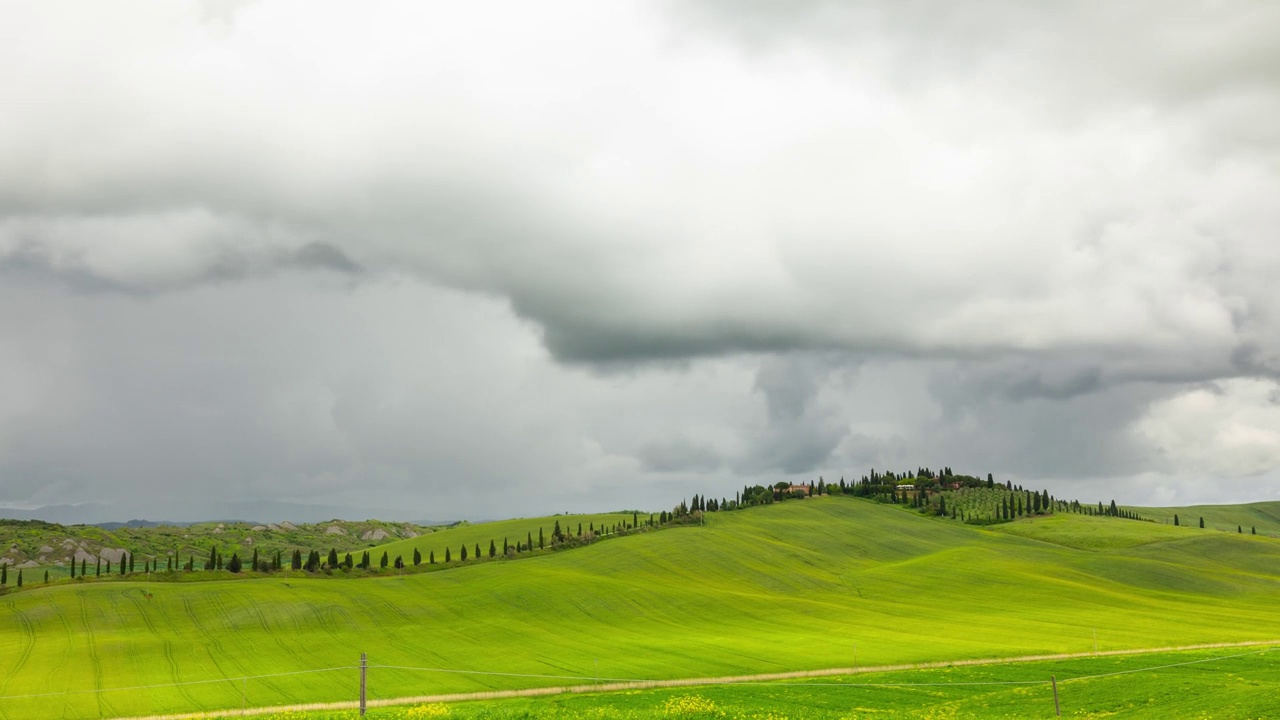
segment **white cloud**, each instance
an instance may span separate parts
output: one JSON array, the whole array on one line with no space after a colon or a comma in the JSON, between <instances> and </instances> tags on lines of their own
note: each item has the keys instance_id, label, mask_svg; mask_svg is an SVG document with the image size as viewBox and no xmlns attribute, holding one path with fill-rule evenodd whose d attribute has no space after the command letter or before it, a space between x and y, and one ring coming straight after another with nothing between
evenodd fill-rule
<instances>
[{"instance_id":1,"label":"white cloud","mask_svg":"<svg viewBox=\"0 0 1280 720\"><path fill-rule=\"evenodd\" d=\"M1241 378L1216 382L1155 403L1135 427L1136 433L1159 453L1165 470L1183 474L1200 473L1231 478L1264 474L1280 468L1280 385L1271 380Z\"/></svg>"}]
</instances>

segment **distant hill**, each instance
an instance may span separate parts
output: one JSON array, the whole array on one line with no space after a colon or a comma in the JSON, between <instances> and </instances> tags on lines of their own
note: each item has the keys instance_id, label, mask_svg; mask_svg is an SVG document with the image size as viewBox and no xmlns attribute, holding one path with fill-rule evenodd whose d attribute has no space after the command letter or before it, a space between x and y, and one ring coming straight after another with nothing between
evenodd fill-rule
<instances>
[{"instance_id":1,"label":"distant hill","mask_svg":"<svg viewBox=\"0 0 1280 720\"><path fill-rule=\"evenodd\" d=\"M1144 517L1163 523L1172 523L1174 515L1178 515L1180 524L1198 526L1199 519L1203 516L1207 528L1234 532L1239 526L1245 534L1255 527L1258 533L1280 538L1280 501L1267 501L1244 504L1220 505L1199 505L1179 507L1129 507Z\"/></svg>"}]
</instances>

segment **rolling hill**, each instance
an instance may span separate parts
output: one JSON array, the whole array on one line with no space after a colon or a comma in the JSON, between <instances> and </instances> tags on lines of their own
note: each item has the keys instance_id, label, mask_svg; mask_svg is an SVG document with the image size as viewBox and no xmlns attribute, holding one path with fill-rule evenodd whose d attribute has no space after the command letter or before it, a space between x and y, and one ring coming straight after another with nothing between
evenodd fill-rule
<instances>
[{"instance_id":1,"label":"rolling hill","mask_svg":"<svg viewBox=\"0 0 1280 720\"><path fill-rule=\"evenodd\" d=\"M892 506L845 497L823 497L708 515L707 524L620 537L575 550L425 573L338 581L301 577L144 585L137 582L61 583L0 597L0 718L100 717L353 698L356 676L351 668L363 650L377 666L369 676L372 697L561 684L557 676L632 678L684 677L840 666L884 663L1089 650L1096 639L1100 649L1280 638L1280 543L1278 539L1099 517L1063 515L982 528L930 518ZM441 539L481 543L499 527L474 526L441 532ZM529 676L462 674L458 669Z\"/></svg>"},{"instance_id":2,"label":"rolling hill","mask_svg":"<svg viewBox=\"0 0 1280 720\"><path fill-rule=\"evenodd\" d=\"M1175 513L1179 516L1180 524L1197 527L1199 518L1203 517L1207 528L1234 532L1241 527L1248 534L1253 527L1260 533L1280 538L1280 500L1234 505L1201 505L1181 507L1128 507L1145 517L1163 523L1172 523Z\"/></svg>"}]
</instances>

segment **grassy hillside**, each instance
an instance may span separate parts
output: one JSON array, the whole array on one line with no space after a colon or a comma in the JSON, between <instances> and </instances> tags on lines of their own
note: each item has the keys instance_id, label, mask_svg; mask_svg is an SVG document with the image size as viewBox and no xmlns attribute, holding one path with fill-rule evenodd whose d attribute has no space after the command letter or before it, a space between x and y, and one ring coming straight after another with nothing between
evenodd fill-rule
<instances>
[{"instance_id":1,"label":"grassy hillside","mask_svg":"<svg viewBox=\"0 0 1280 720\"><path fill-rule=\"evenodd\" d=\"M66 526L38 521L0 520L0 563L28 569L29 577L35 578L47 568L56 579L66 576L72 558L85 561L91 572L99 558L116 563L124 552L137 555L136 561L158 559L162 570L169 555L175 554L184 562L193 555L198 569L215 546L226 558L237 552L243 558L250 557L255 548L266 557L278 551L288 554L295 549L310 550L334 547L343 552L365 549L392 539L412 538L441 529L402 523L335 520L323 523L294 525L287 522L264 525L230 522L197 523L188 526L124 527L113 529L82 525Z\"/></svg>"},{"instance_id":2,"label":"grassy hillside","mask_svg":"<svg viewBox=\"0 0 1280 720\"><path fill-rule=\"evenodd\" d=\"M1101 649L1280 637L1280 617L1272 609L1280 598L1280 539L1223 533L1182 532L1151 523L1077 516L1021 521L986 529L930 518L896 507L841 497L824 497L708 516L708 524L622 537L568 552L420 574L337 582L305 578L152 585L148 600L140 583L62 584L0 597L0 718L92 717L240 706L242 690L250 705L352 698L356 673L350 670L128 691L91 691L349 666L366 650L374 663L406 667L561 676L632 678L683 677L838 666L864 664L1089 650L1095 633ZM373 697L563 683L560 679L375 669L369 682ZM1092 548L1035 538L1041 530L1061 536L1090 535ZM1158 533L1152 542L1132 543L1134 527ZM21 695L65 692L80 694L25 699Z\"/></svg>"},{"instance_id":3,"label":"grassy hillside","mask_svg":"<svg viewBox=\"0 0 1280 720\"><path fill-rule=\"evenodd\" d=\"M1176 513L1179 517L1180 524L1197 527L1200 517L1204 518L1207 529L1212 529L1235 532L1239 526L1245 533L1249 533L1251 528L1256 527L1257 533L1280 538L1280 500L1256 503L1233 505L1204 505L1181 507L1134 507L1129 509L1139 512L1142 516L1153 519L1157 522L1171 524Z\"/></svg>"},{"instance_id":4,"label":"grassy hillside","mask_svg":"<svg viewBox=\"0 0 1280 720\"><path fill-rule=\"evenodd\" d=\"M438 562L442 562L447 548L451 550L452 558L457 560L464 545L472 555L477 544L486 558L491 541L500 554L506 539L512 545L530 542L537 549L541 532L545 547L550 548L555 527L558 522L563 533L576 535L580 527L585 535L594 527L596 532L635 522L641 525L647 524L649 514L607 513L603 514L578 514L536 518L507 520L473 524L463 524L419 537L384 543L370 550L374 563L385 551L392 559L401 555L406 563L410 562L415 548L419 551L425 564L433 551Z\"/></svg>"}]
</instances>

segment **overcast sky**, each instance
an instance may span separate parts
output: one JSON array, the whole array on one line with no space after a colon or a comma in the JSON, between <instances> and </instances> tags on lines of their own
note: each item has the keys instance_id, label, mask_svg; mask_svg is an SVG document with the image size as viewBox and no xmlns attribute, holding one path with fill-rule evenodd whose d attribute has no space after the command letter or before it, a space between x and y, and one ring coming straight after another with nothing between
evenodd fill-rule
<instances>
[{"instance_id":1,"label":"overcast sky","mask_svg":"<svg viewBox=\"0 0 1280 720\"><path fill-rule=\"evenodd\" d=\"M1274 499L1280 487L1280 3L817 2L319 2L315 0L30 2L0 2L0 505L110 504L98 516L190 519L307 503L419 519L503 517L565 511L668 507L694 492L730 497L741 485L945 465L1088 500L1166 504Z\"/></svg>"}]
</instances>

